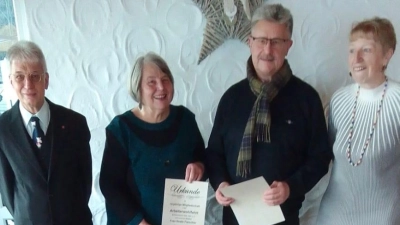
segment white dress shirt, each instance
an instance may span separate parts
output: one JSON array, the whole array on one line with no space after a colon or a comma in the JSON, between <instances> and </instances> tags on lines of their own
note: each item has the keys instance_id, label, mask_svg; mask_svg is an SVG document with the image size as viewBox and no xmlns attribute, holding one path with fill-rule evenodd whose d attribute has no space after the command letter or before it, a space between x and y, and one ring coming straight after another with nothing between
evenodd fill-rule
<instances>
[{"instance_id":1,"label":"white dress shirt","mask_svg":"<svg viewBox=\"0 0 400 225\"><path fill-rule=\"evenodd\" d=\"M35 114L32 114L28 111L20 104L20 110L24 123L25 126L29 135L32 139L33 130L34 128L30 122L31 117L34 116L38 117L40 120L40 126L44 133L45 134L47 133L48 125L49 127L50 117L50 110L49 105L46 100L45 100L43 105L39 111Z\"/></svg>"}]
</instances>

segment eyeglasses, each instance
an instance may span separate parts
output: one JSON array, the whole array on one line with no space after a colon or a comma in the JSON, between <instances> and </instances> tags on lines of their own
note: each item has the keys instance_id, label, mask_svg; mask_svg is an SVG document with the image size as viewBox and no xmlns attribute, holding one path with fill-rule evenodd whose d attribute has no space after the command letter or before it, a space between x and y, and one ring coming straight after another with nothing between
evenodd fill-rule
<instances>
[{"instance_id":1,"label":"eyeglasses","mask_svg":"<svg viewBox=\"0 0 400 225\"><path fill-rule=\"evenodd\" d=\"M254 42L257 47L263 47L269 44L270 42L270 46L273 47L282 47L285 42L290 41L290 39L274 38L271 39L262 37L256 37L250 36Z\"/></svg>"},{"instance_id":2,"label":"eyeglasses","mask_svg":"<svg viewBox=\"0 0 400 225\"><path fill-rule=\"evenodd\" d=\"M40 74L35 73L31 74L27 74L29 75L21 74L13 74L12 76L14 81L18 83L22 83L24 82L26 77L28 77L28 80L31 82L36 83L40 82L44 73Z\"/></svg>"}]
</instances>

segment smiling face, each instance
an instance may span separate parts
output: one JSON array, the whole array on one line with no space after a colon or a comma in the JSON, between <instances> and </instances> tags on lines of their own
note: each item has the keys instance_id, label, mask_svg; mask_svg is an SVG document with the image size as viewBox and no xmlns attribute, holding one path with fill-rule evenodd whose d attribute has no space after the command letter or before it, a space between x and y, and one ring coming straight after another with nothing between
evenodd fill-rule
<instances>
[{"instance_id":1,"label":"smiling face","mask_svg":"<svg viewBox=\"0 0 400 225\"><path fill-rule=\"evenodd\" d=\"M141 98L141 102L145 111L161 113L168 111L171 101L172 101L174 89L173 88L172 82L168 76L160 70L160 69L156 64L152 63L145 63L143 66L142 77L140 87Z\"/></svg>"},{"instance_id":2,"label":"smiling face","mask_svg":"<svg viewBox=\"0 0 400 225\"><path fill-rule=\"evenodd\" d=\"M290 40L290 34L286 26L283 24L276 23L265 20L259 20L254 26L251 31L251 37L249 37L249 45L251 53L252 61L258 77L263 81L269 81L274 74L281 68L284 62L286 56L293 42ZM271 41L268 41L266 45L262 45L258 44L252 37L257 38L275 39L275 38L287 40L278 45L271 45Z\"/></svg>"},{"instance_id":3,"label":"smiling face","mask_svg":"<svg viewBox=\"0 0 400 225\"><path fill-rule=\"evenodd\" d=\"M45 91L48 87L49 82L49 78L48 74L44 71L42 63L36 62L28 62L13 60L11 63L11 71L10 80L11 84L17 95L21 105L28 111L33 114L39 111L42 106L44 102L45 97ZM36 82L31 79L26 78L30 75L40 75L41 77L40 81ZM25 75L25 79L22 81L17 81L16 77Z\"/></svg>"},{"instance_id":4,"label":"smiling face","mask_svg":"<svg viewBox=\"0 0 400 225\"><path fill-rule=\"evenodd\" d=\"M393 54L393 50L391 48L385 52L382 45L371 37L367 36L363 36L356 38L350 42L349 48L348 63L349 69L355 82L359 84L361 87L368 88L373 88L378 86L384 82L385 78L383 67L387 65L390 59Z\"/></svg>"}]
</instances>

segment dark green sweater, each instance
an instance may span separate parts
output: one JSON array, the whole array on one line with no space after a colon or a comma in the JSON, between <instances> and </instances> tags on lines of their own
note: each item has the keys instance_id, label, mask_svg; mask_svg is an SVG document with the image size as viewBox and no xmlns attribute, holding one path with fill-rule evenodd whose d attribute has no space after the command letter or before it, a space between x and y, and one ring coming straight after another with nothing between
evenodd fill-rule
<instances>
[{"instance_id":1,"label":"dark green sweater","mask_svg":"<svg viewBox=\"0 0 400 225\"><path fill-rule=\"evenodd\" d=\"M164 121L154 124L148 123L138 119L130 110L116 117L111 122L106 129L106 142L100 175L100 185L102 192L105 197L108 220L108 225L115 225L126 224L133 225L139 224L143 218L152 225L161 225L165 178L184 179L187 164L204 160L204 143L193 114L184 106L170 106L170 114Z\"/></svg>"}]
</instances>

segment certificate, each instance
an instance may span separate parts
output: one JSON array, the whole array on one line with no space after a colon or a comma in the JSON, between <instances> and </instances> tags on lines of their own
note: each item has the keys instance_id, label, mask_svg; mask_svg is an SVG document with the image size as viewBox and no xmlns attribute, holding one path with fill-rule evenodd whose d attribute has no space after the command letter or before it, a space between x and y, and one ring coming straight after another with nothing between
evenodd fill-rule
<instances>
[{"instance_id":1,"label":"certificate","mask_svg":"<svg viewBox=\"0 0 400 225\"><path fill-rule=\"evenodd\" d=\"M270 206L263 202L262 198L263 194L269 187L269 186L263 177L259 177L254 179L243 182L238 184L225 187L220 190L224 195L224 196L232 198L236 200L230 205L240 225L252 225L256 224L271 225L281 222L285 221L282 211L280 206Z\"/></svg>"},{"instance_id":2,"label":"certificate","mask_svg":"<svg viewBox=\"0 0 400 225\"><path fill-rule=\"evenodd\" d=\"M205 225L205 213L206 207L208 186L208 182L193 181L192 183L186 182L185 180L173 179L169 179L167 178L165 182L164 200L163 205L162 225Z\"/></svg>"}]
</instances>

